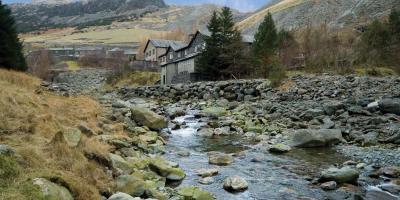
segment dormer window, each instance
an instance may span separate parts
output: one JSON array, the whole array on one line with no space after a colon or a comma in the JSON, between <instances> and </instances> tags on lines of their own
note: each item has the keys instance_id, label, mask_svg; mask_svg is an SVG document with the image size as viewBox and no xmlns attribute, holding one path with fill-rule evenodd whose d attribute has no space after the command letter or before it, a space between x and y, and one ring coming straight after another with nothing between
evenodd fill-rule
<instances>
[{"instance_id":1,"label":"dormer window","mask_svg":"<svg viewBox=\"0 0 400 200\"><path fill-rule=\"evenodd\" d=\"M189 53L188 52L186 48L184 52L185 56Z\"/></svg>"},{"instance_id":2,"label":"dormer window","mask_svg":"<svg viewBox=\"0 0 400 200\"><path fill-rule=\"evenodd\" d=\"M181 56L181 52L176 53L178 54L178 58L182 57Z\"/></svg>"},{"instance_id":3,"label":"dormer window","mask_svg":"<svg viewBox=\"0 0 400 200\"><path fill-rule=\"evenodd\" d=\"M169 55L170 59L173 59L173 53L170 53Z\"/></svg>"}]
</instances>

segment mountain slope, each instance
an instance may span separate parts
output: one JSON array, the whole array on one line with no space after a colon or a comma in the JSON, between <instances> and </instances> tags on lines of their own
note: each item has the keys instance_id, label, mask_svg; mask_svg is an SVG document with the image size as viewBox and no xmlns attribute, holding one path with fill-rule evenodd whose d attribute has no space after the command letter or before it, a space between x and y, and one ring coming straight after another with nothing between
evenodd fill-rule
<instances>
[{"instance_id":1,"label":"mountain slope","mask_svg":"<svg viewBox=\"0 0 400 200\"><path fill-rule=\"evenodd\" d=\"M90 0L86 1L81 1L69 2L61 1L61 3L41 3L39 2L35 4L11 4L11 8L16 19L19 31L26 32L37 30L41 28L50 28L70 26L79 26L103 24L110 24L112 21L121 20L132 18L136 18L146 13L155 11L166 6L163 0Z\"/></svg>"},{"instance_id":2,"label":"mountain slope","mask_svg":"<svg viewBox=\"0 0 400 200\"><path fill-rule=\"evenodd\" d=\"M310 24L320 24L326 22L330 27L341 28L351 25L364 23L379 17L386 16L390 11L394 7L400 8L400 0L315 0L283 0L276 3L256 12L242 21L238 23L238 28L248 34L254 34L265 15L269 12L271 12L278 27L288 29L298 28Z\"/></svg>"}]
</instances>

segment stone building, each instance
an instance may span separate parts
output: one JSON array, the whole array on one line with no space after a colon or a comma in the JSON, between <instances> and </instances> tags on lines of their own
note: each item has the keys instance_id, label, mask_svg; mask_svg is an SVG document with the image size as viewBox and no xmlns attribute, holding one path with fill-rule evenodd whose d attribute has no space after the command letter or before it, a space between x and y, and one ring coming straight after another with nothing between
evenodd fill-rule
<instances>
[{"instance_id":1,"label":"stone building","mask_svg":"<svg viewBox=\"0 0 400 200\"><path fill-rule=\"evenodd\" d=\"M169 40L155 39L150 39L146 44L145 48L144 49L144 55L145 59L143 60L148 61L157 62L159 56L165 54L165 53L169 47L171 47L177 49L181 48L181 47L185 46L185 43L180 41Z\"/></svg>"},{"instance_id":2,"label":"stone building","mask_svg":"<svg viewBox=\"0 0 400 200\"><path fill-rule=\"evenodd\" d=\"M165 85L177 83L181 83L197 81L199 77L196 73L196 63L195 61L197 57L206 47L205 38L210 35L209 32L197 31L192 37L190 41L185 45L179 48L171 46L166 49L165 53L159 56L159 61L161 68L161 85ZM252 36L242 35L243 42L247 44L249 49L254 39Z\"/></svg>"}]
</instances>

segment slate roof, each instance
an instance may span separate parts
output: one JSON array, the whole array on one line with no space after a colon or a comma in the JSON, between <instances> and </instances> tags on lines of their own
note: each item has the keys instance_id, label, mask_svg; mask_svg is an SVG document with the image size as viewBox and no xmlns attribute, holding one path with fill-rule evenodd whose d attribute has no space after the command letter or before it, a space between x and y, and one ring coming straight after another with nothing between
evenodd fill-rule
<instances>
[{"instance_id":1,"label":"slate roof","mask_svg":"<svg viewBox=\"0 0 400 200\"><path fill-rule=\"evenodd\" d=\"M187 45L184 42L180 41L169 40L157 39L150 39L147 43L145 48L144 51L146 50L149 43L150 43L154 46L158 48L166 48L170 47L174 49L172 50L177 50Z\"/></svg>"}]
</instances>

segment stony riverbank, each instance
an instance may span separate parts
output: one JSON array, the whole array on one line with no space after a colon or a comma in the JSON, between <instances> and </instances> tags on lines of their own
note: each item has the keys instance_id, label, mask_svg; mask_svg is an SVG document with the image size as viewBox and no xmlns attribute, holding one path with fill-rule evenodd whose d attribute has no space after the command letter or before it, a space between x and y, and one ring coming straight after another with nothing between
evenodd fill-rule
<instances>
[{"instance_id":1,"label":"stony riverbank","mask_svg":"<svg viewBox=\"0 0 400 200\"><path fill-rule=\"evenodd\" d=\"M190 110L198 110L192 117L203 124L193 130L197 138L211 138L210 142L218 142L220 146L225 144L225 148L216 148L217 154L209 153L211 164L232 166L241 165L251 165L237 160L244 156L252 163L260 162L267 166L262 159L273 160L291 157L283 162L286 167L282 176L296 176L307 181L298 183L297 189L291 197L298 198L304 195L309 198L350 199L362 196L372 200L377 194L381 198L396 199L399 192L400 160L398 156L400 139L400 79L395 77L376 78L366 77L320 75L322 76L300 76L291 78L281 88L273 89L267 80L208 82L161 87L122 88L117 92L108 92L98 99L109 109L108 119L120 122L125 129L132 132L132 137L117 141L111 136L101 134L97 137L114 145L116 158L123 163L132 161L132 155L127 149L141 152L145 160L151 160L167 151L164 145L173 140L174 130L180 131L189 128L187 122L173 119L187 114ZM294 153L302 152L304 148L317 148L331 146L335 152L340 152L347 161L341 159L329 162L332 166L322 168L299 164L311 157L289 156ZM168 129L158 133L143 126L146 122L141 121L148 113L135 118L135 111L132 106L145 107L168 119ZM176 164L185 163L184 156L177 156L178 163L163 163L169 171L179 172L173 175L173 179L191 179L176 168ZM159 178L141 179L145 182L151 180L156 183L163 179L168 183L168 174L159 171L150 163L141 173L157 172ZM251 189L255 185L236 176L233 182L238 183L240 190L250 188L248 194L258 200L257 192ZM251 141L238 150L235 146L240 146L245 141ZM305 192L314 191L315 186L326 191ZM271 191L271 199L280 197ZM366 185L380 185L369 190ZM46 87L57 87L57 84L51 84ZM212 182L210 177L202 182ZM153 187L162 192L163 187ZM216 145L209 143L201 143L207 146ZM257 183L269 185L269 181ZM236 186L224 186L230 190ZM329 157L327 154L314 157ZM240 141L229 141L232 137ZM228 152L231 147L237 150ZM185 150L178 154L186 155ZM232 183L231 177L226 185ZM224 188L222 184L216 188ZM246 173L239 170L238 174ZM148 98L144 100L137 97ZM225 191L214 190L221 193ZM157 123L156 128L161 128ZM294 162L298 164L287 164Z\"/></svg>"}]
</instances>

